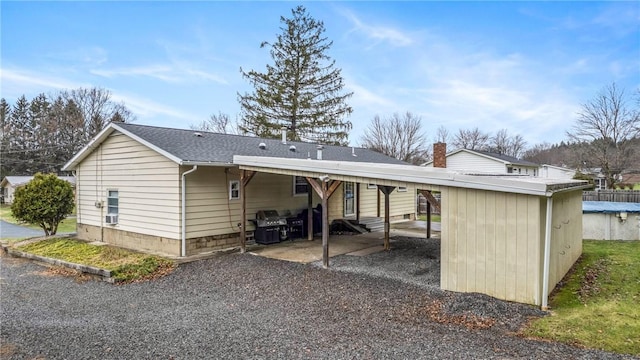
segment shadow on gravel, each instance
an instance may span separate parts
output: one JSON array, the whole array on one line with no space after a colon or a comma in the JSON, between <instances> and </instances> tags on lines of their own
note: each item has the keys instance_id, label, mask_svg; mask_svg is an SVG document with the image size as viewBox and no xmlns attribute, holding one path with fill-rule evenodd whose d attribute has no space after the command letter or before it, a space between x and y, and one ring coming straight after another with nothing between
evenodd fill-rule
<instances>
[{"instance_id":1,"label":"shadow on gravel","mask_svg":"<svg viewBox=\"0 0 640 360\"><path fill-rule=\"evenodd\" d=\"M331 270L372 276L401 282L422 288L429 295L424 298L416 312L432 321L442 323L462 325L470 329L492 328L515 333L532 318L544 316L548 314L533 306L499 300L483 294L473 293L458 293L440 290L440 240L408 237L392 237L391 251L385 251L363 256L340 255L332 258L330 265ZM321 262L315 262L315 266L322 266Z\"/></svg>"}]
</instances>

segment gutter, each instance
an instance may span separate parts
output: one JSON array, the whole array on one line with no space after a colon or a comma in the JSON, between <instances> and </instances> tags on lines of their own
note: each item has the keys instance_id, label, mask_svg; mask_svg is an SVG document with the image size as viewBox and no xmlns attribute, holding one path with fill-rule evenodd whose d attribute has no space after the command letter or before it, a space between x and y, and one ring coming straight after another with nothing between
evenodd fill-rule
<instances>
[{"instance_id":1,"label":"gutter","mask_svg":"<svg viewBox=\"0 0 640 360\"><path fill-rule=\"evenodd\" d=\"M543 279L541 299L541 309L546 311L548 308L549 277L550 267L550 256L551 238L552 218L553 198L549 196L546 201L547 208L546 213L545 236L543 262Z\"/></svg>"},{"instance_id":2,"label":"gutter","mask_svg":"<svg viewBox=\"0 0 640 360\"><path fill-rule=\"evenodd\" d=\"M184 257L186 256L186 175L196 171L199 165L194 165L192 169L187 171L182 174L182 182L181 210L182 215L181 228L181 256Z\"/></svg>"}]
</instances>

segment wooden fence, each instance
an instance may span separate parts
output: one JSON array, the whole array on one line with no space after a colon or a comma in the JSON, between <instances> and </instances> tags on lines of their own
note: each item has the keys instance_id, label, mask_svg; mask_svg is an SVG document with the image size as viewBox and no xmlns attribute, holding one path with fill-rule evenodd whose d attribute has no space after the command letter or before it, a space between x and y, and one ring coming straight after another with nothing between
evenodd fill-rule
<instances>
[{"instance_id":1,"label":"wooden fence","mask_svg":"<svg viewBox=\"0 0 640 360\"><path fill-rule=\"evenodd\" d=\"M597 191L583 191L583 201L601 201L624 202L631 202L640 203L640 190L601 190Z\"/></svg>"}]
</instances>

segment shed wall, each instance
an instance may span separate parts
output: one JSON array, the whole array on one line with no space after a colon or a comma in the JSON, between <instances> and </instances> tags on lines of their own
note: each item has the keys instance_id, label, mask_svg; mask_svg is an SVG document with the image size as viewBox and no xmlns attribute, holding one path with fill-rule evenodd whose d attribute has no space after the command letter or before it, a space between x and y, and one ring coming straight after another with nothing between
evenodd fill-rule
<instances>
[{"instance_id":1,"label":"shed wall","mask_svg":"<svg viewBox=\"0 0 640 360\"><path fill-rule=\"evenodd\" d=\"M540 200L536 196L456 188L447 188L442 191L441 278L442 289L463 292L479 292L501 299L532 304L539 303L539 291L541 263L540 243L541 239L540 226Z\"/></svg>"},{"instance_id":2,"label":"shed wall","mask_svg":"<svg viewBox=\"0 0 640 360\"><path fill-rule=\"evenodd\" d=\"M105 226L111 229L172 239L180 239L180 203L179 170L177 165L163 156L120 133L115 132L78 165L76 171L77 224L99 227ZM105 216L107 212L107 190L118 190L118 224L114 225L105 224ZM88 231L79 231L78 236L83 239L105 241L102 232ZM96 202L102 203L102 207L97 207Z\"/></svg>"},{"instance_id":3,"label":"shed wall","mask_svg":"<svg viewBox=\"0 0 640 360\"><path fill-rule=\"evenodd\" d=\"M582 253L582 191L577 190L566 193L554 194L553 199L550 263L549 294L557 283L559 283ZM543 228L545 221L541 221Z\"/></svg>"}]
</instances>

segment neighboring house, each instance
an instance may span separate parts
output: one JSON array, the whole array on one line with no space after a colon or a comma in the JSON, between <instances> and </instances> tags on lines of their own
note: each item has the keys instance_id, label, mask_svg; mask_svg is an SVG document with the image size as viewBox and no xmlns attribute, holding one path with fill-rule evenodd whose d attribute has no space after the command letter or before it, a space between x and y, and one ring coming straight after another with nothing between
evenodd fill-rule
<instances>
[{"instance_id":1,"label":"neighboring house","mask_svg":"<svg viewBox=\"0 0 640 360\"><path fill-rule=\"evenodd\" d=\"M576 170L568 168L555 166L546 164L540 166L539 172L539 176L544 178L563 179L573 179L576 173Z\"/></svg>"},{"instance_id":2,"label":"neighboring house","mask_svg":"<svg viewBox=\"0 0 640 360\"><path fill-rule=\"evenodd\" d=\"M155 127L132 124L112 124L107 127L65 165L65 171L74 171L77 183L77 233L81 239L105 242L132 249L180 256L182 239L186 240L186 256L238 245L241 224L240 171L233 161L233 155L298 159L315 159L320 156L325 160L387 164L407 164L368 149L324 145L320 151L317 144L176 129ZM308 186L304 177L264 173L257 173L246 187L246 219L255 219L256 211L272 209L279 212L290 211L294 216L308 207ZM380 193L375 185L343 182L330 198L328 209L329 219L384 216L384 202L380 202ZM390 219L415 219L415 188L398 188L390 194ZM320 203L317 194L313 193L313 207ZM254 225L248 221L246 231L254 231ZM183 227L183 212L186 219Z\"/></svg>"},{"instance_id":3,"label":"neighboring house","mask_svg":"<svg viewBox=\"0 0 640 360\"><path fill-rule=\"evenodd\" d=\"M19 187L25 185L33 179L33 176L6 176L0 183L0 187L2 192L1 194L6 204L12 204L14 198L15 190ZM75 178L72 176L58 176L59 178L68 182L75 188Z\"/></svg>"},{"instance_id":4,"label":"neighboring house","mask_svg":"<svg viewBox=\"0 0 640 360\"><path fill-rule=\"evenodd\" d=\"M622 178L620 183L619 186L621 187L628 188L636 190L640 190L640 173L625 173L627 174L622 174Z\"/></svg>"},{"instance_id":5,"label":"neighboring house","mask_svg":"<svg viewBox=\"0 0 640 360\"><path fill-rule=\"evenodd\" d=\"M484 151L464 149L460 149L445 154L445 167L450 170L459 171L463 171L469 173L475 172L484 173L521 175L538 176L539 165L535 163L515 158L510 156ZM430 168L434 166L435 155L436 151L434 149L434 160L433 160L422 165Z\"/></svg>"}]
</instances>

